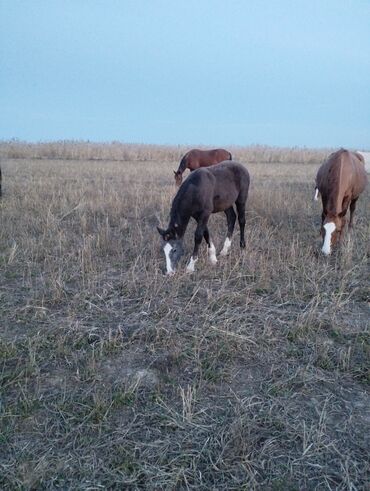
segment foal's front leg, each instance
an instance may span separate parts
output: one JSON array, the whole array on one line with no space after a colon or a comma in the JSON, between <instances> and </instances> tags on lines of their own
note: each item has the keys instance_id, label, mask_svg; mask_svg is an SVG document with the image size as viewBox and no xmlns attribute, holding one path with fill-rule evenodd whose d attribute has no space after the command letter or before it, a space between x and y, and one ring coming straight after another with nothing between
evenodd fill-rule
<instances>
[{"instance_id":1,"label":"foal's front leg","mask_svg":"<svg viewBox=\"0 0 370 491\"><path fill-rule=\"evenodd\" d=\"M213 243L210 238L208 227L206 225L203 235L208 247L209 261L210 259L211 264L215 265L217 263L216 250L216 249Z\"/></svg>"},{"instance_id":2,"label":"foal's front leg","mask_svg":"<svg viewBox=\"0 0 370 491\"><path fill-rule=\"evenodd\" d=\"M188 272L195 272L195 264L198 259L198 253L199 247L204 235L206 241L209 240L209 234L207 224L209 218L209 214L204 215L198 219L198 223L197 227L195 231L195 235L194 237L195 241L193 253L188 264L187 269ZM214 249L213 243L209 242L209 250L211 250L211 244ZM215 256L215 250L214 253Z\"/></svg>"}]
</instances>

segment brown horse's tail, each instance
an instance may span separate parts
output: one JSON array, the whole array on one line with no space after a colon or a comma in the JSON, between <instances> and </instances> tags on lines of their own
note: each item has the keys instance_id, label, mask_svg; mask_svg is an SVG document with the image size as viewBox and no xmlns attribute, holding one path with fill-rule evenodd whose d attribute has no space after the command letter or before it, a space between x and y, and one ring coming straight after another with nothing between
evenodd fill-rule
<instances>
[{"instance_id":1,"label":"brown horse's tail","mask_svg":"<svg viewBox=\"0 0 370 491\"><path fill-rule=\"evenodd\" d=\"M229 155L229 160L232 160L232 154L229 152L228 151Z\"/></svg>"}]
</instances>

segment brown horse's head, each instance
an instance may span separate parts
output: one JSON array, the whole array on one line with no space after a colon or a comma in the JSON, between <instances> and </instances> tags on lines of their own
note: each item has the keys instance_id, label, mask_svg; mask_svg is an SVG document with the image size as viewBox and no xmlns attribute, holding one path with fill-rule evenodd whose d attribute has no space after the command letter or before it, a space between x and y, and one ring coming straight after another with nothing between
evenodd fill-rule
<instances>
[{"instance_id":1,"label":"brown horse's head","mask_svg":"<svg viewBox=\"0 0 370 491\"><path fill-rule=\"evenodd\" d=\"M175 181L176 185L179 186L181 185L182 181L182 175L181 171L175 171L174 169Z\"/></svg>"}]
</instances>

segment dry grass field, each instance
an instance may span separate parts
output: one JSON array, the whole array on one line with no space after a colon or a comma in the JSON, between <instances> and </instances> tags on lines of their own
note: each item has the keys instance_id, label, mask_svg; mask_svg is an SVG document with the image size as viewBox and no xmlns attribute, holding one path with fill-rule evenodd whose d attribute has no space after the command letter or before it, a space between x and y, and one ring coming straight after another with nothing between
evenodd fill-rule
<instances>
[{"instance_id":1,"label":"dry grass field","mask_svg":"<svg viewBox=\"0 0 370 491\"><path fill-rule=\"evenodd\" d=\"M243 161L251 173L251 190L247 204L246 251L239 252L237 226L230 255L213 268L208 264L205 243L194 275L185 273L185 262L174 278L163 275L165 264L156 225L166 225L174 190L172 171L179 163L168 159L150 161L2 159L3 198L0 204L0 420L0 489L252 490L365 490L368 483L370 405L369 388L369 188L359 201L355 232L339 251L327 259L318 254L321 206L313 201L313 180L322 155L315 160L254 162ZM221 213L210 218L210 231L219 252L226 233L226 219ZM194 225L186 233L187 259L192 249Z\"/></svg>"}]
</instances>

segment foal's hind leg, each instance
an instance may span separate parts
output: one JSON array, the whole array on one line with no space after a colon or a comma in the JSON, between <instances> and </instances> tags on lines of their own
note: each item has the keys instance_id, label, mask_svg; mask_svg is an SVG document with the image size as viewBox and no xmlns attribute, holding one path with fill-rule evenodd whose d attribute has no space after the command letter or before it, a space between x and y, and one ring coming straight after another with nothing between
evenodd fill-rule
<instances>
[{"instance_id":1,"label":"foal's hind leg","mask_svg":"<svg viewBox=\"0 0 370 491\"><path fill-rule=\"evenodd\" d=\"M236 205L238 214L238 218L240 229L240 246L241 248L245 248L245 225L246 221L245 214L245 208L246 198L245 200L241 200L236 202Z\"/></svg>"},{"instance_id":2,"label":"foal's hind leg","mask_svg":"<svg viewBox=\"0 0 370 491\"><path fill-rule=\"evenodd\" d=\"M225 240L223 247L220 253L220 255L225 256L228 254L229 249L231 245L231 240L233 233L235 225L236 218L236 214L232 206L225 211L225 212L227 219L228 230L226 239Z\"/></svg>"}]
</instances>

